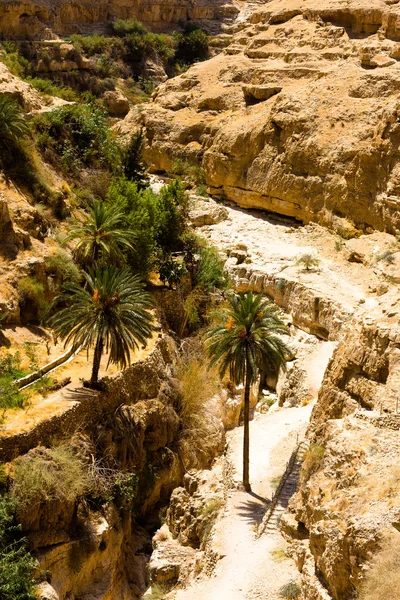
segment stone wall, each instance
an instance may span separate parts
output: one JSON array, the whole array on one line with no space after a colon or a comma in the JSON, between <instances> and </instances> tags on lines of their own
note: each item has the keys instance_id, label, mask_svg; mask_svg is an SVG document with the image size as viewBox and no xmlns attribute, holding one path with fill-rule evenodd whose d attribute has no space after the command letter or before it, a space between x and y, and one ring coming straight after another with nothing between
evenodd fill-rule
<instances>
[{"instance_id":1,"label":"stone wall","mask_svg":"<svg viewBox=\"0 0 400 600\"><path fill-rule=\"evenodd\" d=\"M38 425L28 432L0 438L0 462L9 462L33 448L40 445L50 445L53 440L58 438L68 438L78 429L90 430L94 424L100 423L105 416L124 404L129 405L142 400L157 397L159 391L164 380L168 377L176 357L176 350L173 340L163 334L157 341L154 349L148 358L133 365L113 378L108 379L108 389L106 393L94 392L82 389L71 392L66 400L66 410L60 415L53 416Z\"/></svg>"}]
</instances>

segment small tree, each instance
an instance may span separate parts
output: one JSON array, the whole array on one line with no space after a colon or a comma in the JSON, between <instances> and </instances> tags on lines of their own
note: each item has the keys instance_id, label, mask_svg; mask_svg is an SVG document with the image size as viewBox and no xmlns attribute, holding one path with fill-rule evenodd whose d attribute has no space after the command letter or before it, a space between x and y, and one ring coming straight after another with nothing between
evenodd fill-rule
<instances>
[{"instance_id":1,"label":"small tree","mask_svg":"<svg viewBox=\"0 0 400 600\"><path fill-rule=\"evenodd\" d=\"M304 270L308 271L318 267L320 263L320 261L316 255L309 253L305 253L299 257L296 263L299 266L303 266Z\"/></svg>"},{"instance_id":2,"label":"small tree","mask_svg":"<svg viewBox=\"0 0 400 600\"><path fill-rule=\"evenodd\" d=\"M110 353L108 363L113 363L125 368L130 362L130 352L138 348L138 342L145 346L153 331L151 308L153 304L152 297L145 291L138 277L132 275L129 268L118 269L112 266L98 268L91 274L84 273L86 284L85 290L76 284L66 285L64 293L55 300L68 304L61 310L51 319L50 324L66 345L71 343L74 350L81 348L94 348L92 372L90 383L91 387L97 387L100 364L104 350Z\"/></svg>"},{"instance_id":3,"label":"small tree","mask_svg":"<svg viewBox=\"0 0 400 600\"><path fill-rule=\"evenodd\" d=\"M243 457L243 484L246 491L251 491L249 479L249 431L250 391L251 385L255 383L260 373L277 373L281 367L286 368L286 356L290 354L289 348L276 334L288 334L287 328L278 315L277 308L265 300L260 295L249 293L229 296L229 306L216 314L217 323L207 331L206 337L210 359L210 366L218 365L221 379L228 370L231 379L236 385L243 383L245 388L244 395L244 434Z\"/></svg>"}]
</instances>

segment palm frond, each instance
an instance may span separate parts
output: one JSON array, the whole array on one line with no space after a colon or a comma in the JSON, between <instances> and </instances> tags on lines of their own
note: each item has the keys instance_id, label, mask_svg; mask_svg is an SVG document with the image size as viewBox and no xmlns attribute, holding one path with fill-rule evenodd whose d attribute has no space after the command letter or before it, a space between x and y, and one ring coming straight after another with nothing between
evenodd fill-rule
<instances>
[{"instance_id":1,"label":"palm frond","mask_svg":"<svg viewBox=\"0 0 400 600\"><path fill-rule=\"evenodd\" d=\"M86 287L82 288L76 284L66 285L63 292L55 301L56 305L62 304L66 306L57 312L50 321L50 325L67 344L71 344L75 350L80 347L91 348L101 339L107 352L109 352L109 362L117 364L124 369L130 362L131 351L137 349L139 343L145 345L153 330L153 318L150 310L154 304L151 295L146 292L138 276L133 276L129 268L118 269L112 265L105 267L97 267L93 272L85 273Z\"/></svg>"},{"instance_id":2,"label":"palm frond","mask_svg":"<svg viewBox=\"0 0 400 600\"><path fill-rule=\"evenodd\" d=\"M260 295L250 292L246 294L232 295L228 297L229 306L215 314L215 323L205 334L211 367L218 365L221 378L228 372L232 381L238 384L244 381L247 372L252 384L257 378L260 371L267 373L275 373L286 366L286 358L290 353L289 349L279 336L288 334L288 329L279 316L278 309Z\"/></svg>"}]
</instances>

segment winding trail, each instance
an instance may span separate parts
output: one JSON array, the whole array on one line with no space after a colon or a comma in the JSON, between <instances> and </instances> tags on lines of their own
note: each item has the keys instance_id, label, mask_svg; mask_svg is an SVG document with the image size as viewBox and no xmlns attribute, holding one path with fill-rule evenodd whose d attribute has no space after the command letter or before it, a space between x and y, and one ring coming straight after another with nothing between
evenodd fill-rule
<instances>
[{"instance_id":1,"label":"winding trail","mask_svg":"<svg viewBox=\"0 0 400 600\"><path fill-rule=\"evenodd\" d=\"M264 414L257 415L250 425L251 456L250 473L252 493L248 494L238 489L233 490L228 500L225 512L214 528L212 543L212 548L222 557L217 564L214 576L194 582L191 586L176 593L175 600L276 600L279 596L278 592L281 586L298 578L298 572L293 562L283 557L284 540L276 526L271 528L257 540L255 530L267 508L273 492L271 479L282 474L286 464L296 444L297 436L302 439L310 417L312 406L294 408L285 408ZM228 456L233 465L235 481L240 482L242 455L243 427L239 427L228 434L229 451Z\"/></svg>"}]
</instances>

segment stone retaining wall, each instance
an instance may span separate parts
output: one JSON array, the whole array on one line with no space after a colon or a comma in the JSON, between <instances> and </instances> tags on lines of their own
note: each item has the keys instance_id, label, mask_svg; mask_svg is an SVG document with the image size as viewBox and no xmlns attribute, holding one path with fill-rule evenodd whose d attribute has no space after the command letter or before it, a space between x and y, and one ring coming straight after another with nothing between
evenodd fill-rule
<instances>
[{"instance_id":1,"label":"stone retaining wall","mask_svg":"<svg viewBox=\"0 0 400 600\"><path fill-rule=\"evenodd\" d=\"M122 404L133 404L139 401L156 397L163 382L171 371L176 357L176 349L174 341L169 336L161 335L157 341L153 350L147 358L134 364L113 378L108 379L108 387L107 392L92 392L83 388L64 391L66 408L62 414L51 416L29 431L0 439L0 462L10 462L20 455L39 445L51 445L55 439L71 437L77 429L89 429L94 423L98 422L116 409Z\"/></svg>"}]
</instances>

